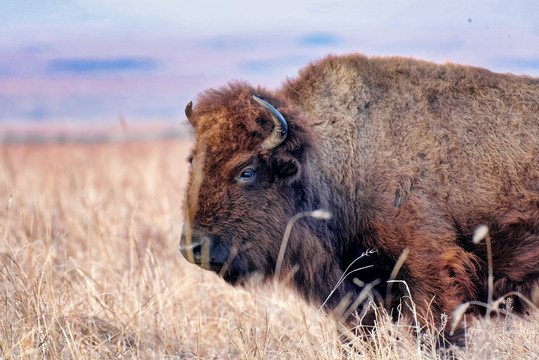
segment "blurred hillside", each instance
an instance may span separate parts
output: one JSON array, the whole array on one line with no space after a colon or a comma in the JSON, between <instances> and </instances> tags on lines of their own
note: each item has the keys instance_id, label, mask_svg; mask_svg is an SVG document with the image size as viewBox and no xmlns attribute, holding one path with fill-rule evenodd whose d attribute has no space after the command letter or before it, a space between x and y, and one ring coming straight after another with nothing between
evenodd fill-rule
<instances>
[{"instance_id":1,"label":"blurred hillside","mask_svg":"<svg viewBox=\"0 0 539 360\"><path fill-rule=\"evenodd\" d=\"M122 118L115 124L108 123L94 124L50 123L0 124L0 144L25 144L64 143L94 143L117 142L128 142L154 140L165 140L188 139L190 133L186 124L179 121L174 124L163 122L148 122L128 123Z\"/></svg>"}]
</instances>

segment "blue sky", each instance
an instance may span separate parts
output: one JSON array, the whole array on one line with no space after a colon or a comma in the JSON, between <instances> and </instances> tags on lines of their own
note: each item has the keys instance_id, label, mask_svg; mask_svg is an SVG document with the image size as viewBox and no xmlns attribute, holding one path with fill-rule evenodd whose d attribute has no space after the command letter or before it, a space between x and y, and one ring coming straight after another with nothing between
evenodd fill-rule
<instances>
[{"instance_id":1,"label":"blue sky","mask_svg":"<svg viewBox=\"0 0 539 360\"><path fill-rule=\"evenodd\" d=\"M539 2L534 0L522 1L364 1L360 0L326 1L311 0L259 2L234 0L225 2L204 0L193 1L87 0L42 1L38 0L1 0L0 8L0 124L95 123L118 122L119 114L129 121L144 122L159 121L172 122L183 121L184 104L206 88L224 85L228 80L240 79L275 89L287 77L293 77L302 66L329 53L360 52L369 55L399 55L416 57L443 63L447 61L486 67L494 71L539 76Z\"/></svg>"}]
</instances>

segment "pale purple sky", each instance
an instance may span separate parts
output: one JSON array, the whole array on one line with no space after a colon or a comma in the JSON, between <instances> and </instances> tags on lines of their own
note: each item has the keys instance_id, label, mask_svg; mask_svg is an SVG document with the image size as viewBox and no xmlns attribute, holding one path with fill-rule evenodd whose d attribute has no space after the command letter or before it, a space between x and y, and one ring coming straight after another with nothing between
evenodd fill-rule
<instances>
[{"instance_id":1,"label":"pale purple sky","mask_svg":"<svg viewBox=\"0 0 539 360\"><path fill-rule=\"evenodd\" d=\"M139 0L67 0L51 2L36 0L1 0L0 8L0 124L97 123L117 122L120 115L128 121L141 122L157 121L182 122L185 104L206 88L220 86L231 80L240 79L274 88L309 62L330 53L360 52L369 55L404 55L440 62L448 61L486 67L494 71L539 76L539 2L535 0L509 2L505 0L481 1L357 1L276 0L264 2L245 1L165 0L152 2Z\"/></svg>"}]
</instances>

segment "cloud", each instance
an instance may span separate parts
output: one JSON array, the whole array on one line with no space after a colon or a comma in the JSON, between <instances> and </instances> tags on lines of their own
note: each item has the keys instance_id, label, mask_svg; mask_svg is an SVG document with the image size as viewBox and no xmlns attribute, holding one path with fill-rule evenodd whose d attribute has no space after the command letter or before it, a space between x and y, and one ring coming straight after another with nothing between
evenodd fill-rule
<instances>
[{"instance_id":1,"label":"cloud","mask_svg":"<svg viewBox=\"0 0 539 360\"><path fill-rule=\"evenodd\" d=\"M0 65L0 78L9 76L13 73L6 67L4 67Z\"/></svg>"},{"instance_id":2,"label":"cloud","mask_svg":"<svg viewBox=\"0 0 539 360\"><path fill-rule=\"evenodd\" d=\"M101 59L90 58L72 59L57 59L49 61L47 70L53 73L64 72L62 73L80 74L97 73L120 72L146 72L154 70L158 68L159 62L153 59L149 58L123 57L125 58Z\"/></svg>"},{"instance_id":3,"label":"cloud","mask_svg":"<svg viewBox=\"0 0 539 360\"><path fill-rule=\"evenodd\" d=\"M314 34L309 34L302 37L298 40L299 44L305 46L328 46L337 45L339 42L339 38L333 34L327 33L312 33Z\"/></svg>"},{"instance_id":4,"label":"cloud","mask_svg":"<svg viewBox=\"0 0 539 360\"><path fill-rule=\"evenodd\" d=\"M41 121L45 119L50 116L50 114L48 110L45 106L39 105L34 107L29 111L28 116L30 118L36 121Z\"/></svg>"},{"instance_id":5,"label":"cloud","mask_svg":"<svg viewBox=\"0 0 539 360\"><path fill-rule=\"evenodd\" d=\"M528 70L532 69L537 70L539 69L539 58L519 57L498 57L494 62L497 66L501 66L510 69L523 69Z\"/></svg>"},{"instance_id":6,"label":"cloud","mask_svg":"<svg viewBox=\"0 0 539 360\"><path fill-rule=\"evenodd\" d=\"M262 59L247 61L240 64L240 69L248 73L267 74L280 73L284 72L286 68L290 68L294 69L294 73L300 68L308 63L312 59L308 56L298 55L292 55L294 56L276 57L268 59Z\"/></svg>"}]
</instances>

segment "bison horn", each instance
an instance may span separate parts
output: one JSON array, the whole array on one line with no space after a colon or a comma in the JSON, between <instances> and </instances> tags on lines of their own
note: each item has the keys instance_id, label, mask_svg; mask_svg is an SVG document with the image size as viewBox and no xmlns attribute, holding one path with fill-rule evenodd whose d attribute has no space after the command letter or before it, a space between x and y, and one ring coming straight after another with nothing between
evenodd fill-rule
<instances>
[{"instance_id":1,"label":"bison horn","mask_svg":"<svg viewBox=\"0 0 539 360\"><path fill-rule=\"evenodd\" d=\"M192 101L189 101L186 106L185 109L185 114L188 119L191 116L192 112L192 108L193 104Z\"/></svg>"},{"instance_id":2,"label":"bison horn","mask_svg":"<svg viewBox=\"0 0 539 360\"><path fill-rule=\"evenodd\" d=\"M192 111L192 107L193 105L192 101L189 101L186 106L185 109L185 114L189 122L194 126L194 125L191 120Z\"/></svg>"},{"instance_id":3,"label":"bison horn","mask_svg":"<svg viewBox=\"0 0 539 360\"><path fill-rule=\"evenodd\" d=\"M265 139L262 144L262 148L266 150L272 149L280 145L285 139L287 135L288 130L288 126L286 121L282 115L270 104L254 95L252 95L253 99L262 106L269 110L270 110L275 126L272 134Z\"/></svg>"}]
</instances>

